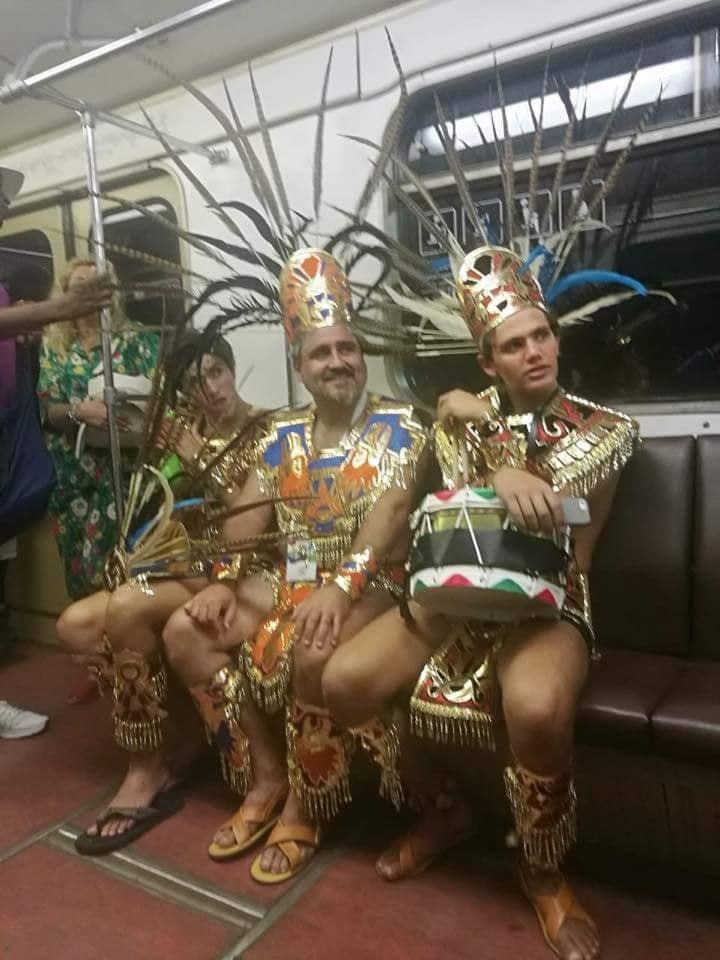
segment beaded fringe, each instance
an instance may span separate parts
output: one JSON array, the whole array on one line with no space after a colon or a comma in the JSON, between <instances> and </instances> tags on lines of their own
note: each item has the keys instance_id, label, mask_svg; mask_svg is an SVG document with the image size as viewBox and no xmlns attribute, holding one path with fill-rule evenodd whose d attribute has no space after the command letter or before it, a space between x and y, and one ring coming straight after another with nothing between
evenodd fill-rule
<instances>
[{"instance_id":1,"label":"beaded fringe","mask_svg":"<svg viewBox=\"0 0 720 960\"><path fill-rule=\"evenodd\" d=\"M218 744L217 732L202 706L201 702L195 699L203 719L208 744L218 749L223 780L235 794L242 796L246 794L252 781L252 767L249 740L241 725L241 713L247 694L246 684L238 667L225 667L218 670L210 679L207 686L208 694L212 698L212 691L222 694L221 713L227 726L232 746L229 751ZM213 711L211 715L213 723L217 716Z\"/></svg>"},{"instance_id":2,"label":"beaded fringe","mask_svg":"<svg viewBox=\"0 0 720 960\"><path fill-rule=\"evenodd\" d=\"M254 701L263 712L270 714L276 713L285 705L292 672L292 658L291 651L287 651L280 659L272 674L268 676L261 675L253 663L250 652L245 651L243 655L248 686Z\"/></svg>"},{"instance_id":3,"label":"beaded fringe","mask_svg":"<svg viewBox=\"0 0 720 960\"><path fill-rule=\"evenodd\" d=\"M159 710L159 715L141 720L127 720L120 716L114 715L113 720L115 742L123 749L129 752L151 752L159 750L163 742L163 724L166 714L165 710ZM167 699L167 675L164 667L160 666L150 678L150 689L151 695L158 706ZM116 673L115 684L116 682L115 695L117 702L117 691L118 677Z\"/></svg>"},{"instance_id":4,"label":"beaded fringe","mask_svg":"<svg viewBox=\"0 0 720 960\"><path fill-rule=\"evenodd\" d=\"M552 452L548 465L552 471L554 488L563 490L571 496L586 496L600 483L621 470L632 456L637 446L637 427L630 418L624 418L614 424L612 431L603 425L588 433L581 434L571 450L560 450ZM569 399L575 399L568 394Z\"/></svg>"},{"instance_id":5,"label":"beaded fringe","mask_svg":"<svg viewBox=\"0 0 720 960\"><path fill-rule=\"evenodd\" d=\"M380 772L380 782L379 791L381 796L392 804L398 812L405 801L405 794L399 770L400 744L396 724L383 724L384 730L380 738L369 735L361 727L350 731L379 768Z\"/></svg>"},{"instance_id":6,"label":"beaded fringe","mask_svg":"<svg viewBox=\"0 0 720 960\"><path fill-rule=\"evenodd\" d=\"M343 806L351 802L352 797L350 788L349 771L353 750L353 738L346 732L335 737L338 747L344 758L343 771L333 775L332 781L322 786L315 786L309 783L297 755L297 742L300 738L288 711L286 725L288 779L291 788L301 802L308 816L314 821L329 821L335 817Z\"/></svg>"},{"instance_id":7,"label":"beaded fringe","mask_svg":"<svg viewBox=\"0 0 720 960\"><path fill-rule=\"evenodd\" d=\"M476 746L491 751L495 751L494 719L491 714L467 707L452 708L426 703L417 698L412 698L410 706L410 729L414 735L421 738L430 739L442 744L454 743L463 746Z\"/></svg>"},{"instance_id":8,"label":"beaded fringe","mask_svg":"<svg viewBox=\"0 0 720 960\"><path fill-rule=\"evenodd\" d=\"M568 787L566 807L551 828L534 828L531 823L532 812L528 806L525 795L514 771L511 767L506 767L504 776L506 791L511 807L517 830L522 843L523 854L530 865L543 869L557 869L576 840L577 834L577 801L574 786L571 781Z\"/></svg>"},{"instance_id":9,"label":"beaded fringe","mask_svg":"<svg viewBox=\"0 0 720 960\"><path fill-rule=\"evenodd\" d=\"M248 737L237 727L233 732L233 738L242 737L240 744L235 741L235 752L240 751L240 765L230 762L225 754L220 750L220 759L221 771L223 779L232 792L241 797L246 795L252 782L252 765Z\"/></svg>"}]
</instances>

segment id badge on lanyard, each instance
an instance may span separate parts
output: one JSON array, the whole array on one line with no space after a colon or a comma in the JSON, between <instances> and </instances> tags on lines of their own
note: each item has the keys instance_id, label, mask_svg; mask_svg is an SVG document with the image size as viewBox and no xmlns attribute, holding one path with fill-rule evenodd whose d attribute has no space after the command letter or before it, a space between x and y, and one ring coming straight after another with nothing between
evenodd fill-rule
<instances>
[{"instance_id":1,"label":"id badge on lanyard","mask_svg":"<svg viewBox=\"0 0 720 960\"><path fill-rule=\"evenodd\" d=\"M290 583L311 582L317 580L317 554L315 546L311 540L302 539L288 540L286 559L286 581Z\"/></svg>"}]
</instances>

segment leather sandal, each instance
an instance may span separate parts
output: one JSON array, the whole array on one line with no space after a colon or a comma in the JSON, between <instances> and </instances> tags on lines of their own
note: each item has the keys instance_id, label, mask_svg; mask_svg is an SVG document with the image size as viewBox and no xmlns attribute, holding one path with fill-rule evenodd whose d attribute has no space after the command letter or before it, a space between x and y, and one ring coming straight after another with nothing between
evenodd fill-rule
<instances>
[{"instance_id":1,"label":"leather sandal","mask_svg":"<svg viewBox=\"0 0 720 960\"><path fill-rule=\"evenodd\" d=\"M535 894L530 892L523 871L519 868L518 873L521 886L525 895L534 909L539 921L544 938L548 946L556 955L560 956L557 940L558 935L563 925L567 919L577 920L589 927L597 935L597 929L593 920L578 902L572 889L564 878L558 890L553 894Z\"/></svg>"},{"instance_id":2,"label":"leather sandal","mask_svg":"<svg viewBox=\"0 0 720 960\"><path fill-rule=\"evenodd\" d=\"M300 824L284 824L279 819L265 845L264 851L276 845L287 859L290 865L290 869L282 873L274 873L264 870L262 866L262 852L253 862L250 872L253 879L262 884L271 885L282 883L294 877L306 867L313 858L314 854L306 855L297 844L301 843L310 846L317 850L320 840L320 831L318 827L313 827Z\"/></svg>"},{"instance_id":3,"label":"leather sandal","mask_svg":"<svg viewBox=\"0 0 720 960\"><path fill-rule=\"evenodd\" d=\"M393 876L389 876L379 870L376 863L376 871L381 878L388 882L395 882L412 878L422 873L452 848L461 843L472 838L476 832L474 827L455 837L446 845L440 848L429 852L423 857L418 856L413 847L413 840L417 831L410 831L395 840L381 856L390 855L398 862L399 869Z\"/></svg>"},{"instance_id":4,"label":"leather sandal","mask_svg":"<svg viewBox=\"0 0 720 960\"><path fill-rule=\"evenodd\" d=\"M284 783L270 794L264 803L250 804L244 803L230 819L221 826L221 830L228 829L232 831L235 841L232 846L224 846L213 840L208 849L209 856L217 862L235 858L247 850L272 829L278 819L279 813L286 800L290 788Z\"/></svg>"}]
</instances>

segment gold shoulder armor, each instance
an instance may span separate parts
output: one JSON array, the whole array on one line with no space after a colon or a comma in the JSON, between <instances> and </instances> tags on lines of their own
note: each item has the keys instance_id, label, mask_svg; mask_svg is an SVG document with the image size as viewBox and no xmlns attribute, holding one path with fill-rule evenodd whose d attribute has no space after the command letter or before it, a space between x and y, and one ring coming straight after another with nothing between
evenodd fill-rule
<instances>
[{"instance_id":1,"label":"gold shoulder armor","mask_svg":"<svg viewBox=\"0 0 720 960\"><path fill-rule=\"evenodd\" d=\"M636 421L625 414L570 394L560 393L553 404L552 414L571 428L565 437L548 449L543 459L543 466L551 478L554 489L563 490L574 496L587 496L603 481L620 472L633 455L639 443L639 427Z\"/></svg>"}]
</instances>

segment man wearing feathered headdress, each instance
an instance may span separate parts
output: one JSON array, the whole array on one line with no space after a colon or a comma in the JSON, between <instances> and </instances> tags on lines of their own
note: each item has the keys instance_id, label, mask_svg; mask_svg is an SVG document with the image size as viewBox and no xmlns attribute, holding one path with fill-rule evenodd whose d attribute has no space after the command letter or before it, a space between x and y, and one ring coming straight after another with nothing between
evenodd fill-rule
<instances>
[{"instance_id":1,"label":"man wearing feathered headdress","mask_svg":"<svg viewBox=\"0 0 720 960\"><path fill-rule=\"evenodd\" d=\"M596 955L599 944L594 923L579 904L559 869L575 835L575 794L572 775L574 713L595 650L587 580L593 548L610 510L619 474L634 449L638 427L628 417L567 394L558 385L558 329L538 282L519 256L505 248L483 247L466 255L456 277L461 311L478 348L480 366L497 384L479 395L456 390L439 398L436 452L447 486L452 486L461 468L452 438L459 426L468 449L470 484L494 488L516 528L549 536L565 524L561 496L587 497L593 521L576 531L569 563L566 598L557 619L501 624L476 622L454 633L450 620L411 601L412 624L392 610L334 654L323 675L323 690L334 720L350 727L385 709L396 698L414 690L409 707L415 733L444 741L491 746L494 705L501 702L511 753L504 780L521 846L521 879L550 947L561 957L588 960ZM451 784L439 779L433 802L429 802L416 830L393 845L379 861L378 870L385 879L397 880L425 868L440 851L475 830L473 813Z\"/></svg>"},{"instance_id":2,"label":"man wearing feathered headdress","mask_svg":"<svg viewBox=\"0 0 720 960\"><path fill-rule=\"evenodd\" d=\"M286 562L262 575L248 576L234 560L217 568L219 579L172 616L164 635L169 658L188 686L202 712L223 690L227 714L247 735L246 771L250 789L240 810L218 831L208 852L216 859L228 859L248 849L271 830L265 848L252 865L252 877L270 885L290 878L306 865L319 843L321 825L349 799L349 761L357 744L367 750L382 769L381 790L396 802L400 800L395 729L377 720L347 733L339 729L323 704L320 676L331 652L394 605L394 596L401 595L408 541L408 521L427 438L411 407L366 391L367 370L362 345L353 328L356 319L347 277L335 257L320 249L301 249L290 256L279 277L279 294L282 316L296 372L313 398L311 405L277 413L259 451L257 477L250 480L236 507L268 495L275 503L232 517L224 528L230 551L234 540L264 533L274 522L287 545ZM268 716L285 713L287 755L278 751Z\"/></svg>"}]
</instances>

